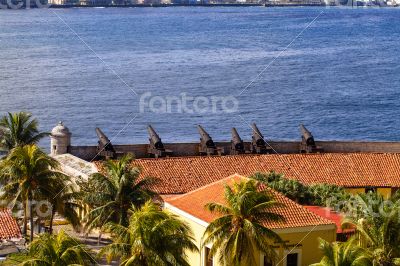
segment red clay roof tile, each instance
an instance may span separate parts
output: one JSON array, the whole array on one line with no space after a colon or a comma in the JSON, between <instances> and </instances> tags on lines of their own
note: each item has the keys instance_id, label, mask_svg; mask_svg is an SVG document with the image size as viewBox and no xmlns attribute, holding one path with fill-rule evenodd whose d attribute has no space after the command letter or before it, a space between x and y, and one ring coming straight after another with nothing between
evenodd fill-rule
<instances>
[{"instance_id":1,"label":"red clay roof tile","mask_svg":"<svg viewBox=\"0 0 400 266\"><path fill-rule=\"evenodd\" d=\"M244 155L199 157L176 157L153 159L138 159L133 162L142 168L142 176L150 176L158 178L160 182L151 188L161 194L180 194L188 192L236 173L246 176L252 175L256 172L268 172L272 170L278 173L283 173L287 178L296 179L305 184L326 183L347 187L365 187L369 186L382 187L400 187L400 154L394 153L324 153L320 154L289 154L281 155L277 154L263 155ZM99 168L101 163L97 162Z\"/></svg>"},{"instance_id":2,"label":"red clay roof tile","mask_svg":"<svg viewBox=\"0 0 400 266\"><path fill-rule=\"evenodd\" d=\"M231 186L233 183L242 180L248 179L239 175L234 175L232 176L210 184L190 192L186 194L165 199L165 202L199 219L208 223L212 222L219 215L213 214L206 210L204 206L208 203L213 202L222 204L226 203L224 196L224 189L225 185ZM320 216L310 211L279 193L269 188L263 188L274 197L277 202L284 204L284 206L278 207L274 207L271 211L280 214L285 218L285 222L266 222L264 225L269 228L274 229L292 228L301 227L323 225L334 225L335 223Z\"/></svg>"},{"instance_id":3,"label":"red clay roof tile","mask_svg":"<svg viewBox=\"0 0 400 266\"><path fill-rule=\"evenodd\" d=\"M6 209L0 209L0 240L6 239L17 238L21 238L22 236L20 229L16 221L12 216L10 210Z\"/></svg>"},{"instance_id":4,"label":"red clay roof tile","mask_svg":"<svg viewBox=\"0 0 400 266\"><path fill-rule=\"evenodd\" d=\"M337 233L352 232L355 230L353 229L349 229L343 230L342 227L342 223L345 218L345 214L339 213L327 207L315 206L303 206L303 207L312 212L322 217L335 223L337 228Z\"/></svg>"}]
</instances>

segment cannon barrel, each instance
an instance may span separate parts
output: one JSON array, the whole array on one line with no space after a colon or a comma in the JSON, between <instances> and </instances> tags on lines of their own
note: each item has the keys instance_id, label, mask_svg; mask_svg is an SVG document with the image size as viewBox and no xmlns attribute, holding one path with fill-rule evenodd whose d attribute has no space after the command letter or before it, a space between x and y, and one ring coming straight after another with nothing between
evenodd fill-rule
<instances>
[{"instance_id":1,"label":"cannon barrel","mask_svg":"<svg viewBox=\"0 0 400 266\"><path fill-rule=\"evenodd\" d=\"M252 153L259 154L263 154L272 153L273 149L270 147L265 146L267 145L266 141L265 141L263 136L258 128L254 122L251 126L252 128L252 140L250 148L250 152Z\"/></svg>"},{"instance_id":2,"label":"cannon barrel","mask_svg":"<svg viewBox=\"0 0 400 266\"><path fill-rule=\"evenodd\" d=\"M300 124L300 129L302 136L303 140L305 141L307 145L311 145L314 146L315 144L314 138L313 137L310 131L302 124Z\"/></svg>"},{"instance_id":3,"label":"cannon barrel","mask_svg":"<svg viewBox=\"0 0 400 266\"><path fill-rule=\"evenodd\" d=\"M100 128L97 127L95 130L96 130L96 133L98 137L100 144L105 145L106 145L111 142L110 141L106 135L102 132Z\"/></svg>"},{"instance_id":4,"label":"cannon barrel","mask_svg":"<svg viewBox=\"0 0 400 266\"><path fill-rule=\"evenodd\" d=\"M244 146L243 142L238 133L236 129L236 128L233 127L231 131L232 133L232 143L235 149L236 150L240 151L244 150Z\"/></svg>"},{"instance_id":5,"label":"cannon barrel","mask_svg":"<svg viewBox=\"0 0 400 266\"><path fill-rule=\"evenodd\" d=\"M211 137L210 136L204 129L201 125L198 125L198 130L201 137L201 141L205 143L208 148L215 147L215 145Z\"/></svg>"},{"instance_id":6,"label":"cannon barrel","mask_svg":"<svg viewBox=\"0 0 400 266\"><path fill-rule=\"evenodd\" d=\"M164 149L164 146L161 140L161 139L155 131L151 125L149 125L147 129L148 129L149 139L149 141L153 144L156 149Z\"/></svg>"},{"instance_id":7,"label":"cannon barrel","mask_svg":"<svg viewBox=\"0 0 400 266\"><path fill-rule=\"evenodd\" d=\"M252 124L253 134L253 139L255 142L257 146L264 146L266 144L263 136L255 123Z\"/></svg>"},{"instance_id":8,"label":"cannon barrel","mask_svg":"<svg viewBox=\"0 0 400 266\"><path fill-rule=\"evenodd\" d=\"M99 140L98 143L97 152L98 150L98 155L107 158L114 158L116 154L116 152L111 142L106 135L102 132L100 128L96 128L95 130Z\"/></svg>"},{"instance_id":9,"label":"cannon barrel","mask_svg":"<svg viewBox=\"0 0 400 266\"><path fill-rule=\"evenodd\" d=\"M147 148L147 152L150 157L158 158L172 155L172 150L168 150L164 148L164 144L162 143L161 139L154 129L150 124L147 128L149 136L149 141L150 143Z\"/></svg>"},{"instance_id":10,"label":"cannon barrel","mask_svg":"<svg viewBox=\"0 0 400 266\"><path fill-rule=\"evenodd\" d=\"M99 146L100 150L109 151L115 153L115 150L111 142L108 138L102 131L101 129L97 127L95 130L99 140Z\"/></svg>"}]
</instances>

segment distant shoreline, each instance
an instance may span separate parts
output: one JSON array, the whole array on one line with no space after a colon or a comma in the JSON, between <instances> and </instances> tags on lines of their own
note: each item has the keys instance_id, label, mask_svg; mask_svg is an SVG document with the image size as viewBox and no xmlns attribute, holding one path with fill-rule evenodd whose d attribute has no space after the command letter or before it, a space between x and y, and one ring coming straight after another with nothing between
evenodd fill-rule
<instances>
[{"instance_id":1,"label":"distant shoreline","mask_svg":"<svg viewBox=\"0 0 400 266\"><path fill-rule=\"evenodd\" d=\"M142 4L120 5L51 5L50 8L117 8L148 7L176 7L180 6L201 7L244 7L259 6L264 7L262 6L269 7L289 7L312 6L327 6L324 4L265 4L267 5L261 4L231 4L226 4Z\"/></svg>"},{"instance_id":2,"label":"distant shoreline","mask_svg":"<svg viewBox=\"0 0 400 266\"><path fill-rule=\"evenodd\" d=\"M255 6L264 7L324 7L329 5L324 3L300 3L296 4L290 3L289 4L285 3L275 3L277 4L271 3L262 4L254 3L247 3L243 4L239 3L228 3L226 4L141 4L119 5L51 5L50 8L111 8L134 8L139 7L137 8L143 7L141 8L148 7L257 7ZM374 5L371 7L398 7L398 5ZM361 5L355 0L353 7L364 7L367 5ZM331 6L348 6L346 5L330 5Z\"/></svg>"}]
</instances>

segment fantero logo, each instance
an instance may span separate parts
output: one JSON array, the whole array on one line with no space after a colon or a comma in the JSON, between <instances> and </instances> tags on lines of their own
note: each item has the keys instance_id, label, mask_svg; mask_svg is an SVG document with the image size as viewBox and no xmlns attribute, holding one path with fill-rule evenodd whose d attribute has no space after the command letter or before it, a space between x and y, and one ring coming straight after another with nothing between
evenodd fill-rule
<instances>
[{"instance_id":1,"label":"fantero logo","mask_svg":"<svg viewBox=\"0 0 400 266\"><path fill-rule=\"evenodd\" d=\"M46 8L50 7L51 4L46 0L0 0L0 9L21 9L40 8Z\"/></svg>"}]
</instances>

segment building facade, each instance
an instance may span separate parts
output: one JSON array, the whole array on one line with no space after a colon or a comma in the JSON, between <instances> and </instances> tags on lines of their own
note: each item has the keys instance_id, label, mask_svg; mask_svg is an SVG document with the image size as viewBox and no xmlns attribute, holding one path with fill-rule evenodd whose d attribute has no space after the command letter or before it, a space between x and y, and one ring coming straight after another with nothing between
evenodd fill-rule
<instances>
[{"instance_id":1,"label":"building facade","mask_svg":"<svg viewBox=\"0 0 400 266\"><path fill-rule=\"evenodd\" d=\"M330 242L336 241L336 227L335 223L319 216L278 193L272 190L267 188L266 192L271 194L276 200L284 206L278 207L273 211L280 214L285 218L285 222L268 222L263 224L278 234L284 242L285 246L279 243L270 242L277 255L276 261L271 261L264 254L257 252L256 257L260 266L274 265L285 266L296 266L309 265L320 261L322 254L318 247L319 242L318 237ZM225 185L232 185L233 183L248 179L239 175L234 175L180 196L165 199L165 208L178 216L189 225L193 230L196 244L201 251L200 253L188 253L190 266L220 266L216 257L211 258L207 255L213 243L202 243L203 235L209 223L218 217L205 210L204 205L210 202L214 202L224 204L224 189Z\"/></svg>"}]
</instances>

